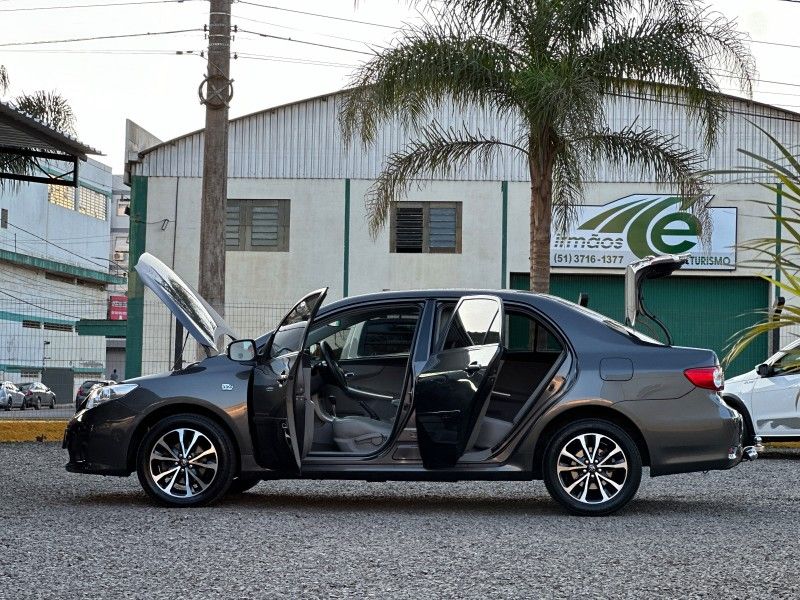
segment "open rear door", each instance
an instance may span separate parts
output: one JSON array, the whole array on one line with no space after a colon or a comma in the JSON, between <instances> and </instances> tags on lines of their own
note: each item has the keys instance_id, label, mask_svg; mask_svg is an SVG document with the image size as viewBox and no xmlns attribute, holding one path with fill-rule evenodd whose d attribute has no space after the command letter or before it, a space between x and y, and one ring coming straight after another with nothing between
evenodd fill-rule
<instances>
[{"instance_id":1,"label":"open rear door","mask_svg":"<svg viewBox=\"0 0 800 600\"><path fill-rule=\"evenodd\" d=\"M303 367L307 360L303 353L309 327L325 297L327 287L310 293L303 298L287 313L269 339L254 371L250 411L257 462L268 468L287 471L299 471L305 448L309 446L307 436L312 408L307 400L307 380Z\"/></svg>"},{"instance_id":2,"label":"open rear door","mask_svg":"<svg viewBox=\"0 0 800 600\"><path fill-rule=\"evenodd\" d=\"M646 280L665 278L688 263L689 255L683 255L672 255L650 256L630 264L626 267L624 296L625 302L625 324L631 327L635 327L638 316L643 315L657 324L664 332L667 344L671 346L671 336L665 325L657 317L647 309L644 302L643 285Z\"/></svg>"},{"instance_id":3,"label":"open rear door","mask_svg":"<svg viewBox=\"0 0 800 600\"><path fill-rule=\"evenodd\" d=\"M481 418L485 413L500 363L502 348L503 302L495 296L466 296L458 302L443 339L439 341L437 351L429 360L417 378L414 394L418 442L424 466L430 469L452 467L472 444Z\"/></svg>"}]
</instances>

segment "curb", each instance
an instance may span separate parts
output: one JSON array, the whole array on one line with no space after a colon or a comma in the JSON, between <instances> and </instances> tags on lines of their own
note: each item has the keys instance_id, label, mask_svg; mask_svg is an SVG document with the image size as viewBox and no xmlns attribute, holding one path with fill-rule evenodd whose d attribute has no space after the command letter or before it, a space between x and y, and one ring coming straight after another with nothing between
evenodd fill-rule
<instances>
[{"instance_id":1,"label":"curb","mask_svg":"<svg viewBox=\"0 0 800 600\"><path fill-rule=\"evenodd\" d=\"M0 442L61 442L68 420L10 420L8 421L0 421Z\"/></svg>"}]
</instances>

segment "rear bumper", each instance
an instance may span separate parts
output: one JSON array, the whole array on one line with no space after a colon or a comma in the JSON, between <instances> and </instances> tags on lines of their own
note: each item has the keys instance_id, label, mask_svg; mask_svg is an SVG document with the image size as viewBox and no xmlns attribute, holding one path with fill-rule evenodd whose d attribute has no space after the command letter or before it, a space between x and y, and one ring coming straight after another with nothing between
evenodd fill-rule
<instances>
[{"instance_id":1,"label":"rear bumper","mask_svg":"<svg viewBox=\"0 0 800 600\"><path fill-rule=\"evenodd\" d=\"M134 415L129 409L119 402L112 401L92 409L79 411L68 423L64 435L62 447L68 451L70 461L64 466L68 472L125 476L131 473L128 463L129 434Z\"/></svg>"},{"instance_id":2,"label":"rear bumper","mask_svg":"<svg viewBox=\"0 0 800 600\"><path fill-rule=\"evenodd\" d=\"M634 400L619 402L615 406L639 426L647 444L650 457L650 472L652 476L701 471L730 469L742 462L746 450L742 443L744 424L742 416L723 402L718 394L696 389L681 398L662 400Z\"/></svg>"}]
</instances>

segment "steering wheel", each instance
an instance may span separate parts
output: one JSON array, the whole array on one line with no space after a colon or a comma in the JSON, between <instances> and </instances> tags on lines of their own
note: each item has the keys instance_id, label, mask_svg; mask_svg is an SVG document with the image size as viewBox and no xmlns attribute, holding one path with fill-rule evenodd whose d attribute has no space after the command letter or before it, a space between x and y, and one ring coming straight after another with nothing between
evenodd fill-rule
<instances>
[{"instance_id":1,"label":"steering wheel","mask_svg":"<svg viewBox=\"0 0 800 600\"><path fill-rule=\"evenodd\" d=\"M344 372L334 358L332 349L326 341L322 341L320 344L320 348L324 359L330 373L334 379L336 383L346 394L349 388Z\"/></svg>"}]
</instances>

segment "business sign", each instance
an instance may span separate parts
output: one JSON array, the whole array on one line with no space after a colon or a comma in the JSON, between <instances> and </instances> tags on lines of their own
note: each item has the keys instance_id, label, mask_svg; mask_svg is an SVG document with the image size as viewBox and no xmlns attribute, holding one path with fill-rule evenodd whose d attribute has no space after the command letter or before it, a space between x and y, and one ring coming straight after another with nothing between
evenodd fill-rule
<instances>
[{"instance_id":1,"label":"business sign","mask_svg":"<svg viewBox=\"0 0 800 600\"><path fill-rule=\"evenodd\" d=\"M110 295L108 302L108 320L127 320L127 297L123 295Z\"/></svg>"},{"instance_id":2,"label":"business sign","mask_svg":"<svg viewBox=\"0 0 800 600\"><path fill-rule=\"evenodd\" d=\"M689 261L683 269L706 270L732 270L736 268L736 242L737 208L707 208L710 240L701 240L701 225L697 217L687 210L681 210L681 199L675 195L635 194L611 202L602 206L584 206L579 211L578 218L565 234L553 230L551 238L551 267L622 268L637 260L651 255L674 254L689 254Z\"/></svg>"}]
</instances>

